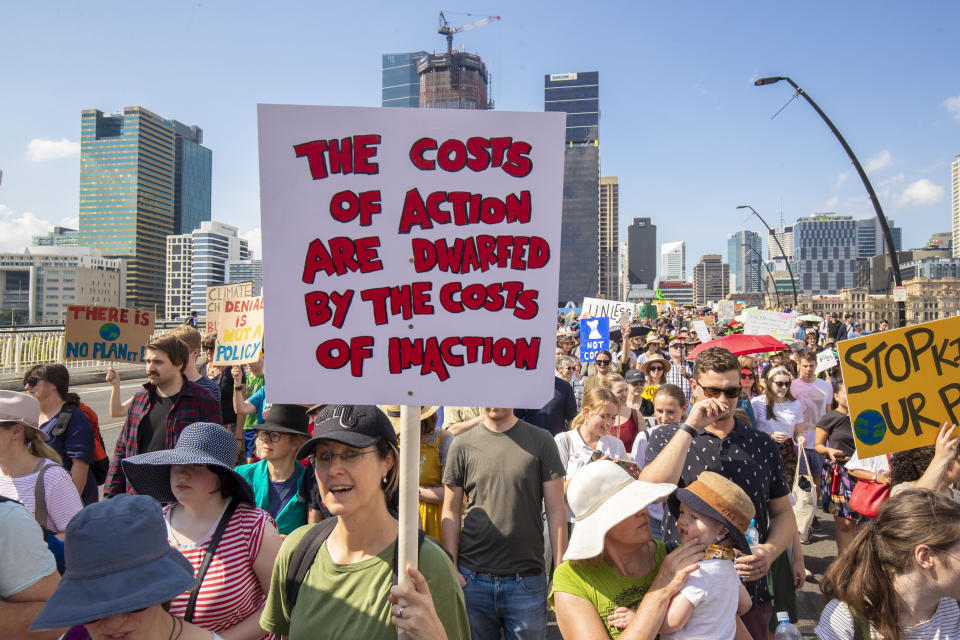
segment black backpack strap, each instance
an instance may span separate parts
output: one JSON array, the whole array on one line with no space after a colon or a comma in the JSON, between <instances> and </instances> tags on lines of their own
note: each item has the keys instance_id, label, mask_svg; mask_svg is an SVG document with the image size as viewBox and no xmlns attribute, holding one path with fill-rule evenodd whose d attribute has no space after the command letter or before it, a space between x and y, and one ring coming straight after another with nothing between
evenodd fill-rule
<instances>
[{"instance_id":1,"label":"black backpack strap","mask_svg":"<svg viewBox=\"0 0 960 640\"><path fill-rule=\"evenodd\" d=\"M72 418L74 411L78 408L76 404L72 403L65 403L62 407L59 413L55 424L50 433L50 438L55 438L64 434Z\"/></svg>"},{"instance_id":2,"label":"black backpack strap","mask_svg":"<svg viewBox=\"0 0 960 640\"><path fill-rule=\"evenodd\" d=\"M205 554L196 576L197 581L191 592L183 618L186 622L192 622L197 600L202 583L219 543L239 502L236 498L233 498L221 518L212 536Z\"/></svg>"},{"instance_id":3,"label":"black backpack strap","mask_svg":"<svg viewBox=\"0 0 960 640\"><path fill-rule=\"evenodd\" d=\"M297 601L299 590L322 545L336 526L338 520L335 516L325 519L311 527L298 543L291 556L287 571L285 582L285 592L289 610L291 614Z\"/></svg>"}]
</instances>

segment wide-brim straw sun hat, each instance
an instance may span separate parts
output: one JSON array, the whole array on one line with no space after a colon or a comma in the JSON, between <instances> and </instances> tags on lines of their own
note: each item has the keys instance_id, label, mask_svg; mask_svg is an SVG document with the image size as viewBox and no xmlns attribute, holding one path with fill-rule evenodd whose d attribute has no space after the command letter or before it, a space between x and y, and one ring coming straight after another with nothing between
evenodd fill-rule
<instances>
[{"instance_id":1,"label":"wide-brim straw sun hat","mask_svg":"<svg viewBox=\"0 0 960 640\"><path fill-rule=\"evenodd\" d=\"M719 521L726 527L731 538L741 552L748 555L752 552L745 534L756 514L755 506L740 486L720 474L705 470L698 477L696 481L677 491L676 498L679 502L686 505L698 513ZM711 541L700 541L706 544Z\"/></svg>"},{"instance_id":2,"label":"wide-brim straw sun hat","mask_svg":"<svg viewBox=\"0 0 960 640\"><path fill-rule=\"evenodd\" d=\"M68 627L142 609L170 601L193 587L195 583L194 570L190 562L168 542L166 525L159 504L149 497L123 494L111 499L89 505L78 513L66 527L65 554L66 569L57 587L30 627L31 631Z\"/></svg>"},{"instance_id":3,"label":"wide-brim straw sun hat","mask_svg":"<svg viewBox=\"0 0 960 640\"><path fill-rule=\"evenodd\" d=\"M384 405L380 408L386 415L397 431L400 427L400 405ZM435 414L438 410L439 406L420 406L419 419L421 421Z\"/></svg>"},{"instance_id":4,"label":"wide-brim straw sun hat","mask_svg":"<svg viewBox=\"0 0 960 640\"><path fill-rule=\"evenodd\" d=\"M583 467L571 478L567 491L568 502L575 518L575 526L562 560L585 560L599 556L603 552L605 536L610 529L652 503L668 496L676 490L676 484L652 483L636 480L617 463L610 460L598 460Z\"/></svg>"},{"instance_id":5,"label":"wide-brim straw sun hat","mask_svg":"<svg viewBox=\"0 0 960 640\"><path fill-rule=\"evenodd\" d=\"M121 463L127 481L138 494L147 495L162 503L172 503L177 501L170 486L170 467L174 465L206 465L219 467L229 472L234 478L239 494L238 499L255 506L254 492L248 481L233 469L237 454L237 442L235 436L221 425L214 423L197 422L186 427L182 432L174 448L142 454L123 459Z\"/></svg>"},{"instance_id":6,"label":"wide-brim straw sun hat","mask_svg":"<svg viewBox=\"0 0 960 640\"><path fill-rule=\"evenodd\" d=\"M655 356L648 359L639 367L645 376L649 377L649 367L656 363L663 365L664 369L663 375L665 376L672 368L671 362L659 356Z\"/></svg>"}]
</instances>

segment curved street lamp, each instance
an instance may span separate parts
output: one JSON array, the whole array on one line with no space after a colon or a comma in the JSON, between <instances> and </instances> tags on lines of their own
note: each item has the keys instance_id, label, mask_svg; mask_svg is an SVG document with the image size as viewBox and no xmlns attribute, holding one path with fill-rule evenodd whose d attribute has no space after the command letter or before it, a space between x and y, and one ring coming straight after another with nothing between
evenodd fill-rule
<instances>
[{"instance_id":1,"label":"curved street lamp","mask_svg":"<svg viewBox=\"0 0 960 640\"><path fill-rule=\"evenodd\" d=\"M796 90L821 117L828 126L843 147L854 166L869 196L874 208L884 236L893 270L895 285L902 286L902 279L897 252L888 224L873 188L864 170L850 147L832 122L813 100L790 78L785 76L764 77L755 81L755 86L763 86L777 83L782 80L787 82ZM899 326L906 327L906 315L905 302L897 302L899 321Z\"/></svg>"},{"instance_id":2,"label":"curved street lamp","mask_svg":"<svg viewBox=\"0 0 960 640\"><path fill-rule=\"evenodd\" d=\"M798 299L796 283L790 262L781 244L779 239L776 234L757 211L751 205L739 205L735 208L739 209L748 208L757 216L767 229L769 234L773 236L787 265L788 271L790 276L794 300L794 308L798 308ZM775 279L773 284L776 284Z\"/></svg>"}]
</instances>

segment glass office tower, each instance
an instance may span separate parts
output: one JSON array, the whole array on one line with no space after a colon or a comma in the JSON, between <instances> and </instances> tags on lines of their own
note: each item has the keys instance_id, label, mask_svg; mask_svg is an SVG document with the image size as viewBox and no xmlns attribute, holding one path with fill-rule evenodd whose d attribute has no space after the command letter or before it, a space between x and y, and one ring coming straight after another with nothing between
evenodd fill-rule
<instances>
[{"instance_id":1,"label":"glass office tower","mask_svg":"<svg viewBox=\"0 0 960 640\"><path fill-rule=\"evenodd\" d=\"M427 54L423 51L414 52L382 54L382 107L403 107L418 108L420 104L420 81L417 69L418 60Z\"/></svg>"},{"instance_id":2,"label":"glass office tower","mask_svg":"<svg viewBox=\"0 0 960 640\"><path fill-rule=\"evenodd\" d=\"M79 217L80 244L99 247L105 257L127 259L126 304L131 307L156 310L163 315L166 237L180 229L210 218L210 186L212 178L212 153L201 145L201 129L165 119L145 108L125 107L122 114L106 114L94 108L81 113L81 143Z\"/></svg>"},{"instance_id":3,"label":"glass office tower","mask_svg":"<svg viewBox=\"0 0 960 640\"><path fill-rule=\"evenodd\" d=\"M561 237L559 305L571 301L579 305L584 297L595 297L598 292L600 269L599 214L599 191L600 169L598 136L599 122L599 72L546 74L544 79L545 111L561 111L567 113Z\"/></svg>"}]
</instances>

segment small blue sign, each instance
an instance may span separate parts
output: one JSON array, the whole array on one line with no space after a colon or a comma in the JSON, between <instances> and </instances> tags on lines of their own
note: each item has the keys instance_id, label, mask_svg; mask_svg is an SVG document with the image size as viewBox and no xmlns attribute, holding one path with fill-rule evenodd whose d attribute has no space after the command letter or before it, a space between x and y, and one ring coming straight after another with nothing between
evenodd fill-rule
<instances>
[{"instance_id":1,"label":"small blue sign","mask_svg":"<svg viewBox=\"0 0 960 640\"><path fill-rule=\"evenodd\" d=\"M581 362L594 362L598 351L603 350L609 350L610 346L609 329L610 319L606 317L599 317L595 318L580 319L580 345L579 349Z\"/></svg>"}]
</instances>

